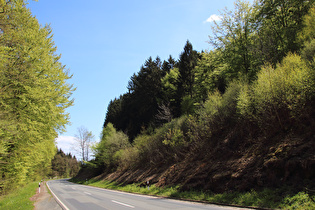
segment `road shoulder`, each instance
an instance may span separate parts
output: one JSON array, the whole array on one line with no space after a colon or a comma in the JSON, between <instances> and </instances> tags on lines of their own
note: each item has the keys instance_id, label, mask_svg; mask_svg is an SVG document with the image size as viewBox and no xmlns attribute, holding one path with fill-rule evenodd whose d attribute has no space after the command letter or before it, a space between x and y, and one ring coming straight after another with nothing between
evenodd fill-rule
<instances>
[{"instance_id":1,"label":"road shoulder","mask_svg":"<svg viewBox=\"0 0 315 210\"><path fill-rule=\"evenodd\" d=\"M48 210L46 209L55 210L63 210L55 200L54 198L49 192L46 185L46 182L42 182L40 189L40 194L38 188L37 191L36 195L31 198L31 200L35 200L34 207L35 210Z\"/></svg>"}]
</instances>

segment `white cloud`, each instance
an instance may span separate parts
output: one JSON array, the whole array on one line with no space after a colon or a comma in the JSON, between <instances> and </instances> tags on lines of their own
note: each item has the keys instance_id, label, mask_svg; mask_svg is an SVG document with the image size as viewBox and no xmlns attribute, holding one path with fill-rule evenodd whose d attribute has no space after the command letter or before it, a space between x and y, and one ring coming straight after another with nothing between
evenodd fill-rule
<instances>
[{"instance_id":1,"label":"white cloud","mask_svg":"<svg viewBox=\"0 0 315 210\"><path fill-rule=\"evenodd\" d=\"M56 139L57 147L62 149L66 154L70 153L72 154L76 154L76 151L73 150L73 146L75 143L75 137L71 136L60 136Z\"/></svg>"},{"instance_id":2,"label":"white cloud","mask_svg":"<svg viewBox=\"0 0 315 210\"><path fill-rule=\"evenodd\" d=\"M214 14L210 16L205 22L206 22L221 21L222 17L218 15Z\"/></svg>"}]
</instances>

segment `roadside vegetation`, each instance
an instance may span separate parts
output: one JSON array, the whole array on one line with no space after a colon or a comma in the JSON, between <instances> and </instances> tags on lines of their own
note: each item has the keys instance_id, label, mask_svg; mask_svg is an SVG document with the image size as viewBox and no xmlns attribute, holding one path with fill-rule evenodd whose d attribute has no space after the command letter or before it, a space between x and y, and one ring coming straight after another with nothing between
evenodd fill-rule
<instances>
[{"instance_id":1,"label":"roadside vegetation","mask_svg":"<svg viewBox=\"0 0 315 210\"><path fill-rule=\"evenodd\" d=\"M24 210L33 210L34 208L34 202L29 199L36 194L36 190L38 189L38 182L33 182L26 185L15 190L8 195L4 195L0 196L0 209L13 210L19 210L17 209Z\"/></svg>"},{"instance_id":2,"label":"roadside vegetation","mask_svg":"<svg viewBox=\"0 0 315 210\"><path fill-rule=\"evenodd\" d=\"M51 171L51 161L57 152L55 141L59 133L65 129L65 125L69 122L69 114L64 110L73 104L71 97L74 87L67 82L72 76L60 61L60 56L56 52L57 48L54 44L52 30L49 25L42 26L26 7L27 0L0 0L0 7L0 125L0 195L6 194L23 186L28 183L45 178Z\"/></svg>"},{"instance_id":3,"label":"roadside vegetation","mask_svg":"<svg viewBox=\"0 0 315 210\"><path fill-rule=\"evenodd\" d=\"M290 188L283 187L277 190L271 189L266 189L259 191L254 190L247 192L235 192L213 193L206 191L181 191L179 186L162 187L158 187L154 185L149 185L149 189L145 183L141 184L131 184L125 185L114 182L103 180L96 180L92 179L85 181L72 179L71 181L81 184L93 186L101 188L109 189L127 192L134 193L179 199L182 199L192 201L197 201L217 204L242 206L263 208L282 209L298 209L302 210L315 208L315 195L306 192L292 193Z\"/></svg>"}]
</instances>

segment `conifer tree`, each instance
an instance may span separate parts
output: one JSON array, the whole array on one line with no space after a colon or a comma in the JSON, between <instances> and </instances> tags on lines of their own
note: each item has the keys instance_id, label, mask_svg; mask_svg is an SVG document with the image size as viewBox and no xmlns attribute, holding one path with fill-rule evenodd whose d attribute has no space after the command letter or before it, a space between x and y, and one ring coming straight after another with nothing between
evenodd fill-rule
<instances>
[{"instance_id":1,"label":"conifer tree","mask_svg":"<svg viewBox=\"0 0 315 210\"><path fill-rule=\"evenodd\" d=\"M194 50L192 44L187 40L184 50L180 55L180 56L178 64L179 73L177 82L177 86L176 103L177 109L174 116L179 117L181 114L181 105L184 97L186 96L190 97L191 100L193 96L193 87L195 79L195 75L194 70L198 60L198 52Z\"/></svg>"}]
</instances>

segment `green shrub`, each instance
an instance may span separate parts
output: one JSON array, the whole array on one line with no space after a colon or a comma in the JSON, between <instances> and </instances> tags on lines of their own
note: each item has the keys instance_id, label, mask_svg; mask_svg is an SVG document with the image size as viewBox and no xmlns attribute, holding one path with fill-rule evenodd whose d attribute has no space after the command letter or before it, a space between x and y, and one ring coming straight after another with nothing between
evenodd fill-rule
<instances>
[{"instance_id":1,"label":"green shrub","mask_svg":"<svg viewBox=\"0 0 315 210\"><path fill-rule=\"evenodd\" d=\"M244 84L240 89L240 90L237 101L237 110L238 114L244 118L248 119L253 118L253 113L254 108L252 100L252 90L250 85L246 84Z\"/></svg>"},{"instance_id":2,"label":"green shrub","mask_svg":"<svg viewBox=\"0 0 315 210\"><path fill-rule=\"evenodd\" d=\"M236 112L237 102L238 96L242 86L241 83L237 82L232 82L228 87L223 95L218 91L211 93L201 109L199 110L198 114L201 122L208 122L211 124L221 124L231 120L234 119Z\"/></svg>"},{"instance_id":3,"label":"green shrub","mask_svg":"<svg viewBox=\"0 0 315 210\"><path fill-rule=\"evenodd\" d=\"M264 66L259 74L256 82L252 86L246 85L241 86L239 95L237 101L237 112L243 117L258 122L262 127L279 126L285 128L295 122L299 122L303 118L309 114L309 110L312 105L310 104L314 97L315 90L314 79L310 68L300 56L294 54L290 54L284 58L281 64L278 64L276 68L273 68L269 65Z\"/></svg>"},{"instance_id":4,"label":"green shrub","mask_svg":"<svg viewBox=\"0 0 315 210\"><path fill-rule=\"evenodd\" d=\"M185 142L184 139L184 135L182 131L180 129L176 128L174 129L169 129L168 133L166 133L165 138L163 141L163 144L167 145L176 146L181 145Z\"/></svg>"},{"instance_id":5,"label":"green shrub","mask_svg":"<svg viewBox=\"0 0 315 210\"><path fill-rule=\"evenodd\" d=\"M119 151L115 153L115 158L117 161L119 165L119 167L123 169L128 168L132 168L136 166L139 158L139 150L135 147L127 147L127 148L119 150Z\"/></svg>"},{"instance_id":6,"label":"green shrub","mask_svg":"<svg viewBox=\"0 0 315 210\"><path fill-rule=\"evenodd\" d=\"M189 140L186 136L189 129L188 120L187 122L188 117L186 116L182 116L182 117L175 119L174 119L169 123L165 124L161 129L157 131L157 136L159 136L159 138L163 137L162 141L164 145L168 145L172 147L186 146L189 142Z\"/></svg>"},{"instance_id":7,"label":"green shrub","mask_svg":"<svg viewBox=\"0 0 315 210\"><path fill-rule=\"evenodd\" d=\"M216 92L212 93L208 96L208 100L204 103L203 110L202 108L199 112L199 116L200 114L201 119L208 118L208 119L212 119L217 116L219 115L219 111L222 105L222 96L220 92L218 91L214 91Z\"/></svg>"},{"instance_id":8,"label":"green shrub","mask_svg":"<svg viewBox=\"0 0 315 210\"><path fill-rule=\"evenodd\" d=\"M92 146L92 149L95 155L95 159L98 164L99 165L112 166L117 164L119 158L119 154L115 154L119 151L122 150L131 146L128 139L128 136L121 131L116 131L116 130L111 123L108 123L106 127L104 128L103 128L101 141Z\"/></svg>"},{"instance_id":9,"label":"green shrub","mask_svg":"<svg viewBox=\"0 0 315 210\"><path fill-rule=\"evenodd\" d=\"M178 160L183 156L183 152L189 145L189 138L187 135L189 128L187 115L182 117L175 119L170 122L165 124L161 128L156 129L154 133L150 135L142 134L136 137L133 143L132 147L128 147L124 149L118 151L115 155L120 166L124 168L130 168L142 165L143 167L143 163L157 165L161 163L170 162Z\"/></svg>"},{"instance_id":10,"label":"green shrub","mask_svg":"<svg viewBox=\"0 0 315 210\"><path fill-rule=\"evenodd\" d=\"M307 103L314 95L315 88L314 87L314 82L311 77L310 70L304 61L297 55L290 54L284 59L282 63L278 65L276 69L274 69L270 66L264 67L258 76L258 79L253 88L253 95L252 95L257 117L262 121L278 122L281 127L291 118L298 118L304 110Z\"/></svg>"},{"instance_id":11,"label":"green shrub","mask_svg":"<svg viewBox=\"0 0 315 210\"><path fill-rule=\"evenodd\" d=\"M283 201L283 205L282 203L281 208L286 209L302 210L308 210L315 209L315 201L314 203L315 196L309 196L311 195L304 193L306 192L299 192L299 193L293 196L287 196Z\"/></svg>"}]
</instances>

